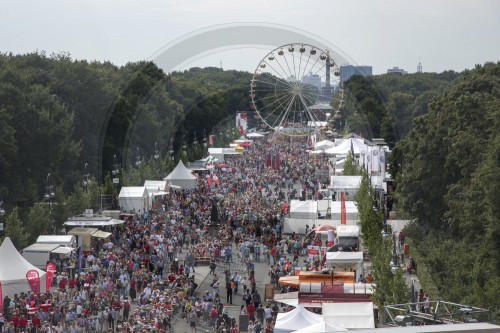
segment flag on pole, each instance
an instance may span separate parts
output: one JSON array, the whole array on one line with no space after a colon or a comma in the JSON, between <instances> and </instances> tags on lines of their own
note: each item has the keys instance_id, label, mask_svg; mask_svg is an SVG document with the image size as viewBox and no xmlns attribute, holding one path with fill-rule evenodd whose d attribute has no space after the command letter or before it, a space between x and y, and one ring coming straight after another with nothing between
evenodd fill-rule
<instances>
[{"instance_id":1,"label":"flag on pole","mask_svg":"<svg viewBox=\"0 0 500 333\"><path fill-rule=\"evenodd\" d=\"M214 135L209 135L209 144L212 145L213 145L214 137Z\"/></svg>"},{"instance_id":2,"label":"flag on pole","mask_svg":"<svg viewBox=\"0 0 500 333\"><path fill-rule=\"evenodd\" d=\"M56 268L54 264L49 262L46 267L46 292L49 292L56 270Z\"/></svg>"}]
</instances>

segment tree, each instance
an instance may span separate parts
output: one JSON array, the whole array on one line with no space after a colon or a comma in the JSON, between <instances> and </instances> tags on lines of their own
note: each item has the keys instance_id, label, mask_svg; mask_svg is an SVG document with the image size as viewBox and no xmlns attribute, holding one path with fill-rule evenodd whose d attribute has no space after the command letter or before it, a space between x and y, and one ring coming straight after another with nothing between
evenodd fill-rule
<instances>
[{"instance_id":1,"label":"tree","mask_svg":"<svg viewBox=\"0 0 500 333\"><path fill-rule=\"evenodd\" d=\"M343 174L345 176L352 176L359 175L360 173L357 166L354 162L353 157L350 151L349 151L347 155L344 163Z\"/></svg>"},{"instance_id":2,"label":"tree","mask_svg":"<svg viewBox=\"0 0 500 333\"><path fill-rule=\"evenodd\" d=\"M21 249L25 248L28 244L29 235L19 217L18 210L16 206L6 218L5 236L10 238L17 249Z\"/></svg>"},{"instance_id":3,"label":"tree","mask_svg":"<svg viewBox=\"0 0 500 333\"><path fill-rule=\"evenodd\" d=\"M46 234L49 230L50 223L51 219L49 215L48 208L48 204L44 202L37 202L28 210L27 221L27 225L29 232L29 240L31 243L35 242L37 237L40 235Z\"/></svg>"}]
</instances>

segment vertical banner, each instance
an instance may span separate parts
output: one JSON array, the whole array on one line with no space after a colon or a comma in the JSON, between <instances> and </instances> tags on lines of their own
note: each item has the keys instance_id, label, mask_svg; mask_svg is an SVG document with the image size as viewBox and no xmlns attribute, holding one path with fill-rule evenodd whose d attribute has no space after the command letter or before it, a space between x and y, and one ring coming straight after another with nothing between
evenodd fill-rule
<instances>
[{"instance_id":1,"label":"vertical banner","mask_svg":"<svg viewBox=\"0 0 500 333\"><path fill-rule=\"evenodd\" d=\"M266 167L271 167L271 155L269 152L266 156Z\"/></svg>"},{"instance_id":2,"label":"vertical banner","mask_svg":"<svg viewBox=\"0 0 500 333\"><path fill-rule=\"evenodd\" d=\"M0 313L3 313L3 298L2 287L1 280L0 282Z\"/></svg>"},{"instance_id":3,"label":"vertical banner","mask_svg":"<svg viewBox=\"0 0 500 333\"><path fill-rule=\"evenodd\" d=\"M275 168L276 170L280 170L280 153L278 152L276 153L275 164Z\"/></svg>"},{"instance_id":4,"label":"vertical banner","mask_svg":"<svg viewBox=\"0 0 500 333\"><path fill-rule=\"evenodd\" d=\"M214 142L213 144L214 140L214 135L209 135L209 145L213 146Z\"/></svg>"},{"instance_id":5,"label":"vertical banner","mask_svg":"<svg viewBox=\"0 0 500 333\"><path fill-rule=\"evenodd\" d=\"M56 268L54 264L52 263L48 263L46 267L46 292L49 292L56 270Z\"/></svg>"},{"instance_id":6,"label":"vertical banner","mask_svg":"<svg viewBox=\"0 0 500 333\"><path fill-rule=\"evenodd\" d=\"M342 225L346 225L346 214L345 199L344 192L341 192L341 223Z\"/></svg>"},{"instance_id":7,"label":"vertical banner","mask_svg":"<svg viewBox=\"0 0 500 333\"><path fill-rule=\"evenodd\" d=\"M36 294L40 293L40 279L39 274L37 270L31 270L26 273L26 277L30 286L31 290Z\"/></svg>"}]
</instances>

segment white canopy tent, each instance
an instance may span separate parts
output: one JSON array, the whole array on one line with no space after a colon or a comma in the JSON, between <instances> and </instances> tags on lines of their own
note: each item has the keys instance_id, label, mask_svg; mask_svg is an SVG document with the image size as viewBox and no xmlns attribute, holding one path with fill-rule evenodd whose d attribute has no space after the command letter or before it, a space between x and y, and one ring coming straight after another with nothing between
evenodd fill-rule
<instances>
[{"instance_id":1,"label":"white canopy tent","mask_svg":"<svg viewBox=\"0 0 500 333\"><path fill-rule=\"evenodd\" d=\"M2 293L4 298L7 294L12 298L16 294L30 290L30 286L26 277L26 273L31 270L39 271L41 291L45 291L45 272L37 268L28 262L17 250L14 246L10 238L6 237L0 247L0 280L2 283Z\"/></svg>"},{"instance_id":2,"label":"white canopy tent","mask_svg":"<svg viewBox=\"0 0 500 333\"><path fill-rule=\"evenodd\" d=\"M347 329L339 325L338 325L324 321L315 324L298 330L293 333L327 333L331 332L348 331Z\"/></svg>"},{"instance_id":3,"label":"white canopy tent","mask_svg":"<svg viewBox=\"0 0 500 333\"><path fill-rule=\"evenodd\" d=\"M196 185L197 181L197 177L192 174L190 170L186 168L181 159L172 172L168 176L163 179L171 184L179 186L184 189L194 189Z\"/></svg>"},{"instance_id":4,"label":"white canopy tent","mask_svg":"<svg viewBox=\"0 0 500 333\"><path fill-rule=\"evenodd\" d=\"M336 145L335 144L333 141L327 140L323 140L316 143L315 148L317 150L325 150L331 148L332 148Z\"/></svg>"},{"instance_id":5,"label":"white canopy tent","mask_svg":"<svg viewBox=\"0 0 500 333\"><path fill-rule=\"evenodd\" d=\"M317 227L323 225L329 225L337 227L341 225L341 221L339 217L339 219L311 219L295 218L291 218L285 217L284 221L283 230L283 234L290 234L294 232L300 234L305 234L306 230L306 225L309 225L309 229L310 231L313 225ZM357 225L360 219L351 219L347 218L346 222L348 226L349 225Z\"/></svg>"},{"instance_id":6,"label":"white canopy tent","mask_svg":"<svg viewBox=\"0 0 500 333\"><path fill-rule=\"evenodd\" d=\"M149 210L149 202L147 190L145 187L122 187L118 197L119 203L122 210L127 211L143 212Z\"/></svg>"},{"instance_id":7,"label":"white canopy tent","mask_svg":"<svg viewBox=\"0 0 500 333\"><path fill-rule=\"evenodd\" d=\"M318 217L317 215L318 209L318 205L317 201L309 200L304 201L296 200L291 200L290 207L290 217L295 218L314 219Z\"/></svg>"},{"instance_id":8,"label":"white canopy tent","mask_svg":"<svg viewBox=\"0 0 500 333\"><path fill-rule=\"evenodd\" d=\"M274 328L274 332L279 333L284 333L293 332L299 329L307 327L322 321L322 316L311 312L305 309L303 306L299 305L293 310L289 312L283 313L278 313L275 326Z\"/></svg>"},{"instance_id":9,"label":"white canopy tent","mask_svg":"<svg viewBox=\"0 0 500 333\"><path fill-rule=\"evenodd\" d=\"M329 149L325 150L325 153L329 154L342 155L347 155L350 150L351 152L351 146L353 150L355 155L359 155L363 151L367 152L368 148L363 139L354 138L350 138L345 140L344 140L338 145Z\"/></svg>"},{"instance_id":10,"label":"white canopy tent","mask_svg":"<svg viewBox=\"0 0 500 333\"><path fill-rule=\"evenodd\" d=\"M336 268L342 268L345 270L352 268L356 270L359 274L363 274L363 252L342 252L326 252L326 261L329 266L333 266Z\"/></svg>"},{"instance_id":11,"label":"white canopy tent","mask_svg":"<svg viewBox=\"0 0 500 333\"><path fill-rule=\"evenodd\" d=\"M323 315L325 322L334 323L348 329L362 329L375 328L375 324L373 308L373 302L346 302L344 303L323 303Z\"/></svg>"}]
</instances>

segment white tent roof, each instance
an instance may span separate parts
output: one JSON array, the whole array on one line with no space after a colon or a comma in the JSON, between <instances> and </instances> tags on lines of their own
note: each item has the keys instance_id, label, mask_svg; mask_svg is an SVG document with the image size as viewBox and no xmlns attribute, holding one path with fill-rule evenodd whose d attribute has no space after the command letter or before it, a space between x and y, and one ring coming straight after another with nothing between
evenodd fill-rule
<instances>
[{"instance_id":1,"label":"white tent roof","mask_svg":"<svg viewBox=\"0 0 500 333\"><path fill-rule=\"evenodd\" d=\"M249 133L245 135L249 138L260 138L265 136L264 134L253 132L255 133Z\"/></svg>"},{"instance_id":2,"label":"white tent roof","mask_svg":"<svg viewBox=\"0 0 500 333\"><path fill-rule=\"evenodd\" d=\"M315 149L326 149L331 148L335 146L335 143L333 141L327 140L324 140L317 142L315 146Z\"/></svg>"},{"instance_id":3,"label":"white tent roof","mask_svg":"<svg viewBox=\"0 0 500 333\"><path fill-rule=\"evenodd\" d=\"M63 244L72 244L76 245L76 240L75 236L71 235L41 235L37 237L36 243L42 243Z\"/></svg>"},{"instance_id":4,"label":"white tent roof","mask_svg":"<svg viewBox=\"0 0 500 333\"><path fill-rule=\"evenodd\" d=\"M318 209L317 210L317 205L318 205L317 201L309 200L304 201L296 200L291 200L290 207L290 212L293 213L312 213L316 214Z\"/></svg>"},{"instance_id":5,"label":"white tent roof","mask_svg":"<svg viewBox=\"0 0 500 333\"><path fill-rule=\"evenodd\" d=\"M323 303L323 316L325 321L339 325L348 329L354 329L375 328L374 314L373 309L373 302L347 302L345 303Z\"/></svg>"},{"instance_id":6,"label":"white tent roof","mask_svg":"<svg viewBox=\"0 0 500 333\"><path fill-rule=\"evenodd\" d=\"M331 185L330 187L334 189L349 190L359 189L361 182L362 177L360 176L332 176L331 179Z\"/></svg>"},{"instance_id":7,"label":"white tent roof","mask_svg":"<svg viewBox=\"0 0 500 333\"><path fill-rule=\"evenodd\" d=\"M327 260L331 261L335 263L343 264L347 264L363 262L363 253L361 252L327 252Z\"/></svg>"},{"instance_id":8,"label":"white tent roof","mask_svg":"<svg viewBox=\"0 0 500 333\"><path fill-rule=\"evenodd\" d=\"M186 168L181 159L179 162L172 172L163 180L195 180L198 178L192 174L190 170Z\"/></svg>"},{"instance_id":9,"label":"white tent roof","mask_svg":"<svg viewBox=\"0 0 500 333\"><path fill-rule=\"evenodd\" d=\"M348 153L351 149L351 144L352 142L352 147L354 151L354 154L361 154L362 150L366 152L368 150L367 146L364 142L364 140L356 138L352 138L344 140L339 144L339 145L326 150L325 153L332 154L348 154Z\"/></svg>"},{"instance_id":10,"label":"white tent roof","mask_svg":"<svg viewBox=\"0 0 500 333\"><path fill-rule=\"evenodd\" d=\"M24 251L35 252L51 252L60 246L61 245L56 244L44 243L35 243L31 245L22 250Z\"/></svg>"},{"instance_id":11,"label":"white tent roof","mask_svg":"<svg viewBox=\"0 0 500 333\"><path fill-rule=\"evenodd\" d=\"M75 251L75 249L70 247L61 246L51 251L51 253L60 254L64 254L66 255L73 251Z\"/></svg>"},{"instance_id":12,"label":"white tent roof","mask_svg":"<svg viewBox=\"0 0 500 333\"><path fill-rule=\"evenodd\" d=\"M305 309L303 306L300 305L291 311L286 313L278 313L276 323L274 328L274 332L279 333L284 333L296 331L296 330L307 327L322 321L322 316L311 312Z\"/></svg>"},{"instance_id":13,"label":"white tent roof","mask_svg":"<svg viewBox=\"0 0 500 333\"><path fill-rule=\"evenodd\" d=\"M159 191L165 191L167 188L167 182L164 180L159 181L157 180L146 180L144 183L144 187L147 188L149 193L155 193ZM154 192L150 190L155 189L156 189Z\"/></svg>"},{"instance_id":14,"label":"white tent roof","mask_svg":"<svg viewBox=\"0 0 500 333\"><path fill-rule=\"evenodd\" d=\"M8 295L12 297L15 293L20 294L21 292L25 292L30 289L28 282L26 278L26 273L31 270L35 270L39 273L41 282L42 282L42 276L44 281L45 272L37 268L30 263L17 251L9 237L6 237L0 247L0 280L2 283L2 292L4 296ZM45 282L42 283L41 286L45 286ZM45 288L41 288L42 292Z\"/></svg>"},{"instance_id":15,"label":"white tent roof","mask_svg":"<svg viewBox=\"0 0 500 333\"><path fill-rule=\"evenodd\" d=\"M465 323L461 324L435 325L418 326L398 327L393 327L377 328L376 331L369 329L356 330L356 333L422 333L427 332L431 333L440 332L458 332L471 333L492 332L496 333L500 331L500 326L492 324L486 323Z\"/></svg>"},{"instance_id":16,"label":"white tent roof","mask_svg":"<svg viewBox=\"0 0 500 333\"><path fill-rule=\"evenodd\" d=\"M358 213L358 209L355 202L353 201L344 201L345 203L346 213ZM330 201L329 204L330 204L330 208L332 213L341 212L341 206L342 202L340 201Z\"/></svg>"},{"instance_id":17,"label":"white tent roof","mask_svg":"<svg viewBox=\"0 0 500 333\"><path fill-rule=\"evenodd\" d=\"M326 333L330 332L347 331L347 329L339 325L333 324L334 323L329 323L325 321L321 321L321 322L315 324L298 330L293 333Z\"/></svg>"},{"instance_id":18,"label":"white tent roof","mask_svg":"<svg viewBox=\"0 0 500 333\"><path fill-rule=\"evenodd\" d=\"M147 191L145 187L144 186L142 187L122 187L120 192L119 194L119 198L143 198L147 197Z\"/></svg>"}]
</instances>

